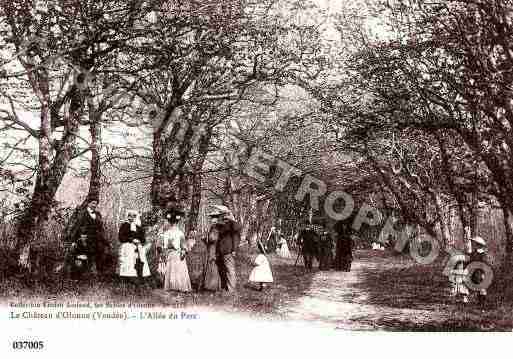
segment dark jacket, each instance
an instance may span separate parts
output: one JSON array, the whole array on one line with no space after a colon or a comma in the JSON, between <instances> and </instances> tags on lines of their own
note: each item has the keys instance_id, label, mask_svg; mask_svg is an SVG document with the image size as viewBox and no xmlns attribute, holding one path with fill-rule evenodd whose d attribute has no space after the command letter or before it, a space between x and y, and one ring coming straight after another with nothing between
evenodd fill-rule
<instances>
[{"instance_id":1,"label":"dark jacket","mask_svg":"<svg viewBox=\"0 0 513 359\"><path fill-rule=\"evenodd\" d=\"M80 223L78 227L79 230L77 234L79 238L81 230L86 230L88 241L88 246L94 253L98 249L102 249L108 246L108 244L105 237L103 223L101 215L99 212L95 212L96 217L94 220L88 213L87 209L84 209L79 219Z\"/></svg>"},{"instance_id":2,"label":"dark jacket","mask_svg":"<svg viewBox=\"0 0 513 359\"><path fill-rule=\"evenodd\" d=\"M118 237L119 241L122 243L132 242L134 239L138 239L143 246L145 243L145 234L143 228L140 226L136 226L136 231L134 232L133 233L130 229L130 223L126 222L124 222L120 227Z\"/></svg>"},{"instance_id":3,"label":"dark jacket","mask_svg":"<svg viewBox=\"0 0 513 359\"><path fill-rule=\"evenodd\" d=\"M353 257L352 251L353 251L354 242L352 238L350 237L342 237L342 236L337 239L336 250L336 254L337 258L342 257L344 257L352 259Z\"/></svg>"},{"instance_id":4,"label":"dark jacket","mask_svg":"<svg viewBox=\"0 0 513 359\"><path fill-rule=\"evenodd\" d=\"M338 237L349 237L353 234L352 223L351 221L347 220L343 220L335 223L334 227L334 231L337 233Z\"/></svg>"},{"instance_id":5,"label":"dark jacket","mask_svg":"<svg viewBox=\"0 0 513 359\"><path fill-rule=\"evenodd\" d=\"M239 224L231 220L228 220L224 223L220 223L214 225L219 232L219 236L218 240L216 244L216 253L219 257L219 255L226 255L236 251L238 249L240 241L240 233L241 229ZM213 227L211 230L215 228Z\"/></svg>"},{"instance_id":6,"label":"dark jacket","mask_svg":"<svg viewBox=\"0 0 513 359\"><path fill-rule=\"evenodd\" d=\"M314 230L310 229L306 229L301 231L298 237L299 242L301 247L302 254L306 254L317 255L319 249L320 239L318 235Z\"/></svg>"},{"instance_id":7,"label":"dark jacket","mask_svg":"<svg viewBox=\"0 0 513 359\"><path fill-rule=\"evenodd\" d=\"M75 257L81 255L85 255L89 257L90 256L94 254L92 250L88 245L87 243L83 243L79 237L74 243L73 241L74 246L72 248L72 253L73 257Z\"/></svg>"}]
</instances>

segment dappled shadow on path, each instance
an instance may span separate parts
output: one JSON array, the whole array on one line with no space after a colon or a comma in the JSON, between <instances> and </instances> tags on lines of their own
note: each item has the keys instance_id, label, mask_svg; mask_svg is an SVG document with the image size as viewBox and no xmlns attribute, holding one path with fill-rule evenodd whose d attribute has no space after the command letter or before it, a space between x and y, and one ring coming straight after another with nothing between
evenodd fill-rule
<instances>
[{"instance_id":1,"label":"dappled shadow on path","mask_svg":"<svg viewBox=\"0 0 513 359\"><path fill-rule=\"evenodd\" d=\"M450 296L448 280L442 273L443 261L430 266L417 265L408 257L386 252L367 250L356 251L351 272L315 271L301 276L282 288L285 292L296 283L301 286L301 290L296 290L294 296L282 302L280 310L283 316L291 320L307 321L313 325L317 324L343 330L402 331L493 331L512 330L511 320L502 320L504 312L490 307L488 311L483 312L475 304L465 305L458 303ZM281 280L290 280L294 277L283 276Z\"/></svg>"},{"instance_id":2,"label":"dappled shadow on path","mask_svg":"<svg viewBox=\"0 0 513 359\"><path fill-rule=\"evenodd\" d=\"M441 310L448 297L448 278L442 275L442 265L428 266L418 265L405 258L392 256L379 258L362 258L358 260L359 274L359 281L353 284L354 290L366 292L366 304L402 309Z\"/></svg>"},{"instance_id":3,"label":"dappled shadow on path","mask_svg":"<svg viewBox=\"0 0 513 359\"><path fill-rule=\"evenodd\" d=\"M390 257L376 258L362 258L360 264L359 281L353 285L355 290L367 293L365 303L383 308L381 313L371 318L372 324L375 328L394 331L493 331L511 330L512 324L505 321L499 321L494 307L491 303L483 309L474 303L465 305L450 296L448 279L443 273L444 262L440 261L430 265L420 265L407 258L403 258L391 255ZM358 319L364 322L365 318Z\"/></svg>"}]
</instances>

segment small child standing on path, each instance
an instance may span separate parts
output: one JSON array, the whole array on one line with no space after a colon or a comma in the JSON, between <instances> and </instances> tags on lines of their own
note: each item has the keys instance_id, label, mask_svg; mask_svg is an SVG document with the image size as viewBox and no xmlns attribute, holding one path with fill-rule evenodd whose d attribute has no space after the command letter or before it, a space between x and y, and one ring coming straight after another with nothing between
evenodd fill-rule
<instances>
[{"instance_id":1,"label":"small child standing on path","mask_svg":"<svg viewBox=\"0 0 513 359\"><path fill-rule=\"evenodd\" d=\"M465 268L465 257L461 256L462 258L455 261L456 262L454 266L449 275L449 279L451 286L451 295L455 297L457 301L461 297L464 303L469 303L469 290L465 283L465 279L468 274L467 270Z\"/></svg>"},{"instance_id":2,"label":"small child standing on path","mask_svg":"<svg viewBox=\"0 0 513 359\"><path fill-rule=\"evenodd\" d=\"M257 245L259 252L255 259L253 263L255 267L252 270L249 277L249 282L254 283L259 285L258 289L261 291L265 288L265 283L273 283L273 277L269 262L265 254L265 250L263 244L258 240Z\"/></svg>"},{"instance_id":3,"label":"small child standing on path","mask_svg":"<svg viewBox=\"0 0 513 359\"><path fill-rule=\"evenodd\" d=\"M449 279L451 283L451 294L456 297L461 296L464 303L469 303L469 298L472 293L477 295L478 302L481 307L485 307L487 291L486 288L481 288L470 290L473 286L469 287L469 281L476 286L483 282L486 274L482 268L478 268L473 271L470 278L467 278L470 274L467 268L471 263L480 263L489 266L490 258L488 254L487 243L482 237L476 236L471 239L472 247L467 259L462 255L455 261L456 263L450 274Z\"/></svg>"}]
</instances>

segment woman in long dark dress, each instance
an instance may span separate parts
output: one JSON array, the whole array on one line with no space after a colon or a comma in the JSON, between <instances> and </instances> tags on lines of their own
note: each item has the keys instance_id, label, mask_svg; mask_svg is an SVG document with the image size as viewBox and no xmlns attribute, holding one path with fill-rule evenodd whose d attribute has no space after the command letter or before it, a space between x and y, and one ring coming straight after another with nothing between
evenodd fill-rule
<instances>
[{"instance_id":1,"label":"woman in long dark dress","mask_svg":"<svg viewBox=\"0 0 513 359\"><path fill-rule=\"evenodd\" d=\"M353 252L352 254L354 243L351 237L352 233L352 229L351 227L352 221L347 220L337 222L334 229L337 233L336 253L335 260L335 270L348 272L350 271L353 258Z\"/></svg>"},{"instance_id":2,"label":"woman in long dark dress","mask_svg":"<svg viewBox=\"0 0 513 359\"><path fill-rule=\"evenodd\" d=\"M353 256L352 252L353 248L353 239L350 237L339 237L337 242L336 265L336 269L347 272L351 271L351 265L353 260Z\"/></svg>"},{"instance_id":3,"label":"woman in long dark dress","mask_svg":"<svg viewBox=\"0 0 513 359\"><path fill-rule=\"evenodd\" d=\"M204 238L204 242L207 248L204 267L203 280L202 286L204 290L213 291L217 291L221 289L221 282L218 267L216 261L216 246L219 236L219 232L217 226L212 226L211 230L209 231L208 236Z\"/></svg>"},{"instance_id":4,"label":"woman in long dark dress","mask_svg":"<svg viewBox=\"0 0 513 359\"><path fill-rule=\"evenodd\" d=\"M319 269L324 271L326 270L330 270L332 265L333 260L332 249L333 251L333 246L331 238L328 232L324 232L320 237L319 264Z\"/></svg>"}]
</instances>

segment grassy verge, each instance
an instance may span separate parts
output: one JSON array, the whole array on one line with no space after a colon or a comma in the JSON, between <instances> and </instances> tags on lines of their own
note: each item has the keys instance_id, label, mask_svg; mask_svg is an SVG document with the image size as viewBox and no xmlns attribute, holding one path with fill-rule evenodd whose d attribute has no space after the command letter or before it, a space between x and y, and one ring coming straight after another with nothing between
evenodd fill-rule
<instances>
[{"instance_id":1,"label":"grassy verge","mask_svg":"<svg viewBox=\"0 0 513 359\"><path fill-rule=\"evenodd\" d=\"M291 260L282 260L278 258L272 258L275 283L262 292L252 289L246 285L247 279L252 268L251 262L253 254L244 246L237 255L238 291L232 295L221 292L214 293L197 291L191 293L165 292L150 285L139 287L123 284L116 276L102 280L92 277L78 282L63 278L59 275L55 275L41 279L25 276L15 276L5 277L0 280L0 297L3 302L24 300L22 301L95 302L134 303L153 304L161 306L179 307L197 306L232 312L250 312L252 316L271 317L281 317L276 311L284 301L291 300L302 295L309 286L312 275L304 274L302 270L291 265ZM191 278L196 286L199 279L200 272L194 269L191 273ZM191 261L201 261L201 251L192 254Z\"/></svg>"}]
</instances>

